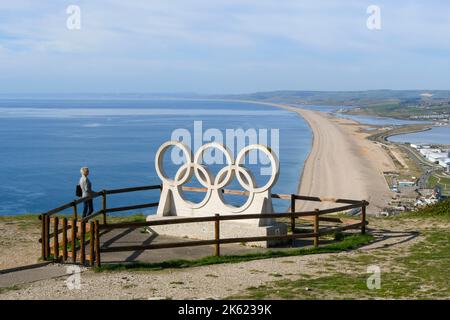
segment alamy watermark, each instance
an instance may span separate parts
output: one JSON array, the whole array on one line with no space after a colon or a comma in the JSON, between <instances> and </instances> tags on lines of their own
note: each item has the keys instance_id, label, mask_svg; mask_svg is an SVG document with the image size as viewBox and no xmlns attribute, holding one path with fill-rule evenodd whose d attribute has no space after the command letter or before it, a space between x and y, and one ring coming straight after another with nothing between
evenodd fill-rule
<instances>
[{"instance_id":1,"label":"alamy watermark","mask_svg":"<svg viewBox=\"0 0 450 320\"><path fill-rule=\"evenodd\" d=\"M69 276L66 280L66 285L69 290L80 290L81 288L81 269L79 266L75 265L71 265L66 268L66 273L70 275Z\"/></svg>"},{"instance_id":2,"label":"alamy watermark","mask_svg":"<svg viewBox=\"0 0 450 320\"><path fill-rule=\"evenodd\" d=\"M67 17L66 24L67 29L72 30L80 30L81 28L81 8L77 5L70 5L66 8L66 12L69 16Z\"/></svg>"},{"instance_id":3,"label":"alamy watermark","mask_svg":"<svg viewBox=\"0 0 450 320\"><path fill-rule=\"evenodd\" d=\"M366 21L366 25L369 30L381 30L381 10L380 6L376 5L371 5L369 6L368 6L366 11L369 16Z\"/></svg>"},{"instance_id":4,"label":"alamy watermark","mask_svg":"<svg viewBox=\"0 0 450 320\"><path fill-rule=\"evenodd\" d=\"M272 129L262 128L257 129L253 128L249 128L245 130L241 128L235 129L226 129L224 134L220 129L214 128L209 128L203 131L203 121L194 121L194 129L192 133L187 129L183 128L179 128L173 131L171 135L171 140L182 142L192 150L196 150L206 143L215 142L226 146L232 154L235 154L248 145L257 144L268 146L273 154L279 159L279 138L280 136L279 129L273 128ZM254 165L263 165L260 170L260 175L271 175L272 171L270 167L270 159L267 157L262 157L259 152L255 151L249 153L247 164ZM225 164L225 156L216 150L212 149L204 151L202 159L204 164L208 165L219 164ZM183 164L184 160L182 151L174 148L171 152L171 160L173 164L178 165Z\"/></svg>"},{"instance_id":5,"label":"alamy watermark","mask_svg":"<svg viewBox=\"0 0 450 320\"><path fill-rule=\"evenodd\" d=\"M81 30L81 10L80 6L76 5L70 5L66 8L66 12L69 16L67 17L66 24L67 29L72 30ZM369 16L366 21L366 25L369 30L381 30L381 10L380 6L372 4L367 7L366 12Z\"/></svg>"},{"instance_id":6,"label":"alamy watermark","mask_svg":"<svg viewBox=\"0 0 450 320\"><path fill-rule=\"evenodd\" d=\"M366 281L367 288L370 290L379 289L381 288L381 270L379 266L375 265L371 265L367 267L367 273L370 274Z\"/></svg>"}]
</instances>

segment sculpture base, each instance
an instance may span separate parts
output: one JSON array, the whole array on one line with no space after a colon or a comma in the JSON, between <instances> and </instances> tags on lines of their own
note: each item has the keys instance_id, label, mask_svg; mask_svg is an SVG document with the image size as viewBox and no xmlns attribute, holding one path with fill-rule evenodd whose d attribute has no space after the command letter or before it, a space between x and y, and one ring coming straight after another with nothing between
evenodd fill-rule
<instances>
[{"instance_id":1,"label":"sculpture base","mask_svg":"<svg viewBox=\"0 0 450 320\"><path fill-rule=\"evenodd\" d=\"M287 235L287 226L282 223L275 223L269 226L258 226L240 221L220 221L220 239L231 238L256 237L258 236ZM210 240L214 239L214 222L200 222L196 223L191 223L153 226L149 227L150 231L158 234L200 240ZM271 240L267 241L249 242L243 244L249 246L264 247L264 248L277 246L285 244L289 241L287 240ZM148 216L146 221L156 220L181 218L178 216L166 216L162 217L158 216Z\"/></svg>"}]
</instances>

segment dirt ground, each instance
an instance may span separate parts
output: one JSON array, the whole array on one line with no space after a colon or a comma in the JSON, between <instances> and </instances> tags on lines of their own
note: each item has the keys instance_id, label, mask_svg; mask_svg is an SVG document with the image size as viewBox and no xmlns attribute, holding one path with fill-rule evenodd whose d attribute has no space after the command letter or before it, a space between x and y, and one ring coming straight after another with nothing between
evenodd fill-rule
<instances>
[{"instance_id":1,"label":"dirt ground","mask_svg":"<svg viewBox=\"0 0 450 320\"><path fill-rule=\"evenodd\" d=\"M366 266L352 264L352 259L369 253L375 257L380 257L378 263L385 273L395 268L395 259L408 253L410 247L424 239L420 231L432 228L443 228L448 230L450 225L441 222L425 221L381 219L372 218L370 228L378 241L354 251L332 254L320 254L269 259L229 264L212 265L182 269L167 269L159 271L96 272L86 271L81 274L81 288L72 290L68 288L65 277L40 281L5 290L0 293L0 299L90 299L94 297L98 299L219 299L229 297L238 297L254 287L263 286L280 279L296 281L335 273L365 273ZM24 235L29 232L18 223L7 225L16 227L16 237L27 241L21 246L12 246L6 249L2 247L1 260L6 265L8 259L24 262L36 255L36 246L30 245L33 235ZM6 258L5 253L21 252L24 247L31 257L20 254ZM0 237L3 244L8 240L11 245L18 241L11 241L11 235L6 239L4 235ZM340 298L336 292L336 296L329 294L328 298ZM3 220L0 227L5 228Z\"/></svg>"},{"instance_id":2,"label":"dirt ground","mask_svg":"<svg viewBox=\"0 0 450 320\"><path fill-rule=\"evenodd\" d=\"M38 242L40 235L39 221L36 216L35 218L15 216L17 217L0 217L0 270L37 263L40 255L40 246Z\"/></svg>"}]
</instances>

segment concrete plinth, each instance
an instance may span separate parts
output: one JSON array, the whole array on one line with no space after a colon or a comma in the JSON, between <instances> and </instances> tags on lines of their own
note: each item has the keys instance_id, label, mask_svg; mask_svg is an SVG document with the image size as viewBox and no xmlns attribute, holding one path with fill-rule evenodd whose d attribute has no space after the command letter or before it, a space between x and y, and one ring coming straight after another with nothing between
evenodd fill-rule
<instances>
[{"instance_id":1,"label":"concrete plinth","mask_svg":"<svg viewBox=\"0 0 450 320\"><path fill-rule=\"evenodd\" d=\"M252 224L240 221L220 221L220 239L229 238L254 237L260 236L283 235L287 235L287 226L282 223L275 223L269 226L256 226ZM210 222L201 222L180 224L153 226L150 227L150 232L162 235L182 237L199 240L214 240L214 221ZM271 241L248 242L244 244L248 246L265 247L263 248L271 247L283 244L287 242L286 240L269 240ZM180 217L174 216L166 216L162 217L152 216L148 216L146 221L166 219L175 219Z\"/></svg>"}]
</instances>

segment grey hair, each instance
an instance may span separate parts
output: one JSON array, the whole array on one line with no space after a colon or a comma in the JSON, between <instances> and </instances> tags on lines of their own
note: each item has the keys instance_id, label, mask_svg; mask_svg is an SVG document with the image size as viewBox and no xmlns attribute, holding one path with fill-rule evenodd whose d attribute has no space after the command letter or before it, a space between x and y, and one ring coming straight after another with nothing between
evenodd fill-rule
<instances>
[{"instance_id":1,"label":"grey hair","mask_svg":"<svg viewBox=\"0 0 450 320\"><path fill-rule=\"evenodd\" d=\"M85 172L89 170L89 168L87 167L82 167L80 170L81 175L84 175Z\"/></svg>"}]
</instances>

